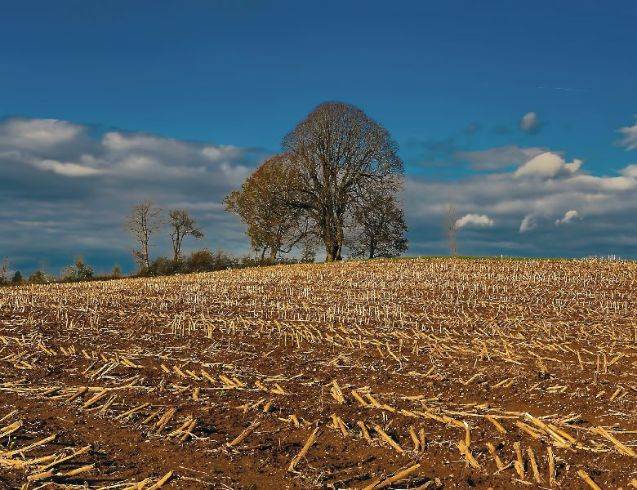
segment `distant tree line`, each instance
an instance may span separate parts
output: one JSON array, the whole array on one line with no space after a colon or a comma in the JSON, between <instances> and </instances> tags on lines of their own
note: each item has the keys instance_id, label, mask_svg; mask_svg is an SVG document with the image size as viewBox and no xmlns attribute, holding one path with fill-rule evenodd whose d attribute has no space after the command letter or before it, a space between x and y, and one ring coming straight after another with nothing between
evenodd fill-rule
<instances>
[{"instance_id":1,"label":"distant tree line","mask_svg":"<svg viewBox=\"0 0 637 490\"><path fill-rule=\"evenodd\" d=\"M128 277L160 276L184 273L212 272L225 269L264 266L284 263L288 264L301 262L296 259L280 259L276 261L245 256L237 257L222 251L212 251L205 249L201 249L184 256L181 260L176 261L168 257L158 257L150 261L149 267L140 269ZM27 277L23 277L20 271L9 272L9 262L5 259L0 266L0 287L7 286L17 286L29 284L39 284L109 280L125 277L119 266L115 266L112 271L104 274L96 274L91 266L86 263L83 258L78 257L73 264L63 269L59 276L47 272L42 268L33 272Z\"/></svg>"},{"instance_id":2,"label":"distant tree line","mask_svg":"<svg viewBox=\"0 0 637 490\"><path fill-rule=\"evenodd\" d=\"M204 236L194 220L186 210L180 209L169 210L166 219L162 210L149 201L144 201L133 206L124 224L135 239L136 245L132 253L139 267L131 276L157 276L184 273L209 272L227 269L271 265L278 263L296 263L301 261L293 258L273 260L268 257L255 258L247 256L237 257L222 251L211 251L207 249L196 250L188 254L184 254L183 249L184 240L189 237L200 239ZM78 257L73 264L63 269L58 277L40 268L24 279L20 271L10 272L8 259L4 259L0 264L0 286L16 286L24 284L44 284L56 282L71 282L118 279L124 276L119 266L115 266L111 272L104 274L96 274L93 269L82 257ZM154 245L154 239L166 225L169 229L168 234L172 250L172 257L161 256L152 258L151 251Z\"/></svg>"},{"instance_id":3,"label":"distant tree line","mask_svg":"<svg viewBox=\"0 0 637 490\"><path fill-rule=\"evenodd\" d=\"M20 271L16 271L11 275L9 271L9 262L7 258L4 258L0 264L0 286L10 285L8 284L17 285L22 284L24 280Z\"/></svg>"},{"instance_id":4,"label":"distant tree line","mask_svg":"<svg viewBox=\"0 0 637 490\"><path fill-rule=\"evenodd\" d=\"M135 240L136 244L133 250L133 255L138 265L137 275L148 276L167 275L181 273L208 272L225 269L261 265L271 265L280 261L267 257L254 258L248 257L235 257L222 251L211 252L207 249L196 250L188 255L183 254L184 241L189 237L199 240L203 238L204 234L196 222L185 209L172 209L165 215L162 209L154 205L153 201L144 201L133 206L124 224ZM151 250L154 245L154 238L167 226L172 250L172 257L159 256L155 258L151 258Z\"/></svg>"},{"instance_id":5,"label":"distant tree line","mask_svg":"<svg viewBox=\"0 0 637 490\"><path fill-rule=\"evenodd\" d=\"M59 277L47 273L42 268L35 271L25 278L19 270L9 274L9 261L5 258L0 266L0 286L31 284L44 284L52 282L70 282L88 280L99 278L103 279L112 277L112 275L95 276L92 268L86 264L82 258L78 257L74 264L64 269Z\"/></svg>"}]
</instances>

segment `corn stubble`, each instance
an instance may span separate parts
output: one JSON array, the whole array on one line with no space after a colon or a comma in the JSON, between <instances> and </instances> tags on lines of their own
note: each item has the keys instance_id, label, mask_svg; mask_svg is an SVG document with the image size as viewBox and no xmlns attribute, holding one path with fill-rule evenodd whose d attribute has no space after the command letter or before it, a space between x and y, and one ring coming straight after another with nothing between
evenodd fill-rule
<instances>
[{"instance_id":1,"label":"corn stubble","mask_svg":"<svg viewBox=\"0 0 637 490\"><path fill-rule=\"evenodd\" d=\"M596 488L637 487L637 265L631 262L598 260L558 261L491 259L410 259L317 265L281 266L181 276L3 289L0 298L0 478L19 489L54 485L61 488L232 488L277 486L300 488L434 488L457 485L484 488ZM71 431L60 420L92 427Z\"/></svg>"}]
</instances>

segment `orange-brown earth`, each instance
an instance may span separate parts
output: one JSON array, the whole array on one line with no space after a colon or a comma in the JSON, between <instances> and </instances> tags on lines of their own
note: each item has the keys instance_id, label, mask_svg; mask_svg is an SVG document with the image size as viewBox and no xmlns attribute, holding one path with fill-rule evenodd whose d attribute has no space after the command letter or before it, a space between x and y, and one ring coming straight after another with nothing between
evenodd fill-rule
<instances>
[{"instance_id":1,"label":"orange-brown earth","mask_svg":"<svg viewBox=\"0 0 637 490\"><path fill-rule=\"evenodd\" d=\"M319 265L282 266L163 278L24 287L0 290L0 488L348 488L590 488L637 488L637 263L596 260L574 261L407 259Z\"/></svg>"}]
</instances>

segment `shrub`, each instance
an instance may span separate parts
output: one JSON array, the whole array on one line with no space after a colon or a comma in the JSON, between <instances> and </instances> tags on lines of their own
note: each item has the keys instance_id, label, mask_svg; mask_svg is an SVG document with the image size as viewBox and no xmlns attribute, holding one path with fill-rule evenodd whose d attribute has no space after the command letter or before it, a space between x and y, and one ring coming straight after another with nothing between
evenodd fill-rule
<instances>
[{"instance_id":1,"label":"shrub","mask_svg":"<svg viewBox=\"0 0 637 490\"><path fill-rule=\"evenodd\" d=\"M237 266L243 268L250 267L254 267L274 265L277 263L280 263L284 261L284 259L279 259L278 261L268 258L257 258L246 256L240 259Z\"/></svg>"},{"instance_id":2,"label":"shrub","mask_svg":"<svg viewBox=\"0 0 637 490\"><path fill-rule=\"evenodd\" d=\"M192 253L185 262L185 272L208 272L217 270L221 270L237 266L237 262L235 259L221 251L213 253L206 249L203 249Z\"/></svg>"},{"instance_id":3,"label":"shrub","mask_svg":"<svg viewBox=\"0 0 637 490\"><path fill-rule=\"evenodd\" d=\"M171 259L164 257L159 257L153 261L148 269L142 272L142 275L158 276L174 274L181 271L183 267L182 261L175 261Z\"/></svg>"},{"instance_id":4,"label":"shrub","mask_svg":"<svg viewBox=\"0 0 637 490\"><path fill-rule=\"evenodd\" d=\"M81 257L78 257L76 260L74 265L69 267L64 270L62 276L62 280L69 281L82 281L92 279L94 275L94 271L91 267L87 265Z\"/></svg>"},{"instance_id":5,"label":"shrub","mask_svg":"<svg viewBox=\"0 0 637 490\"><path fill-rule=\"evenodd\" d=\"M17 285L22 284L23 280L22 273L21 275L20 271L16 271L13 276L11 282L13 285Z\"/></svg>"},{"instance_id":6,"label":"shrub","mask_svg":"<svg viewBox=\"0 0 637 490\"><path fill-rule=\"evenodd\" d=\"M45 273L45 272L41 270L37 270L32 273L29 277L28 282L34 284L43 284L47 283L52 282L53 278L52 278Z\"/></svg>"}]
</instances>

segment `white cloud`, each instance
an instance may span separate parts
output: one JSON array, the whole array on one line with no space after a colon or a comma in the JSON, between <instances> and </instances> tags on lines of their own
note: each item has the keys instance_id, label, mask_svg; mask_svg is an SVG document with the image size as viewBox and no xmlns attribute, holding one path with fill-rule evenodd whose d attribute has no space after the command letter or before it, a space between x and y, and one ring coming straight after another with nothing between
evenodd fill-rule
<instances>
[{"instance_id":1,"label":"white cloud","mask_svg":"<svg viewBox=\"0 0 637 490\"><path fill-rule=\"evenodd\" d=\"M494 225L494 220L486 215L482 214L482 215L470 213L463 216L457 220L455 224L457 229L460 229L466 227L490 227Z\"/></svg>"},{"instance_id":2,"label":"white cloud","mask_svg":"<svg viewBox=\"0 0 637 490\"><path fill-rule=\"evenodd\" d=\"M557 226L570 223L574 220L579 218L579 214L578 211L574 210L568 210L564 215L562 218L558 219L555 221L555 225Z\"/></svg>"},{"instance_id":3,"label":"white cloud","mask_svg":"<svg viewBox=\"0 0 637 490\"><path fill-rule=\"evenodd\" d=\"M102 138L102 145L107 149L113 151L131 151L135 150L150 151L159 151L173 155L183 153L188 150L188 143L169 138L163 138L158 136L136 133L108 132Z\"/></svg>"},{"instance_id":4,"label":"white cloud","mask_svg":"<svg viewBox=\"0 0 637 490\"><path fill-rule=\"evenodd\" d=\"M514 165L518 166L539 155L547 151L546 149L534 147L525 148L514 145L506 145L508 146L497 147L479 151L470 151L456 152L454 156L462 160L465 160L471 163L473 168L484 170L491 170L498 169Z\"/></svg>"},{"instance_id":5,"label":"white cloud","mask_svg":"<svg viewBox=\"0 0 637 490\"><path fill-rule=\"evenodd\" d=\"M554 177L571 175L578 172L582 164L581 160L576 159L567 164L563 157L558 154L551 152L544 152L531 159L519 167L515 172L515 177L533 177L545 179L556 178Z\"/></svg>"},{"instance_id":6,"label":"white cloud","mask_svg":"<svg viewBox=\"0 0 637 490\"><path fill-rule=\"evenodd\" d=\"M48 173L52 173L72 179L97 176L103 176L118 179L146 179L148 183L176 179L184 182L197 179L197 185L203 185L208 180L212 185L229 187L237 185L248 175L258 159L265 156L265 152L226 145L191 142L142 133L111 131L96 137L91 135L84 126L58 120L13 118L0 121L0 159L12 161L12 165L24 164Z\"/></svg>"},{"instance_id":7,"label":"white cloud","mask_svg":"<svg viewBox=\"0 0 637 490\"><path fill-rule=\"evenodd\" d=\"M241 152L240 148L230 145L221 145L219 146L207 146L202 149L202 154L208 159L214 161L219 161L225 159L231 158L235 156Z\"/></svg>"},{"instance_id":8,"label":"white cloud","mask_svg":"<svg viewBox=\"0 0 637 490\"><path fill-rule=\"evenodd\" d=\"M637 164L630 164L622 169L620 173L625 177L629 179L633 179L637 180Z\"/></svg>"},{"instance_id":9,"label":"white cloud","mask_svg":"<svg viewBox=\"0 0 637 490\"><path fill-rule=\"evenodd\" d=\"M537 113L533 112L529 112L524 114L520 120L519 125L520 129L525 132L531 134L537 133L541 129L541 124Z\"/></svg>"},{"instance_id":10,"label":"white cloud","mask_svg":"<svg viewBox=\"0 0 637 490\"><path fill-rule=\"evenodd\" d=\"M537 226L537 222L536 218L532 215L526 215L522 220L519 227L519 233L524 233L532 230L536 228Z\"/></svg>"},{"instance_id":11,"label":"white cloud","mask_svg":"<svg viewBox=\"0 0 637 490\"><path fill-rule=\"evenodd\" d=\"M617 131L623 135L622 139L619 141L619 145L623 146L628 150L632 150L637 149L637 122L634 125L621 128Z\"/></svg>"},{"instance_id":12,"label":"white cloud","mask_svg":"<svg viewBox=\"0 0 637 490\"><path fill-rule=\"evenodd\" d=\"M606 176L602 177L584 174L576 175L566 180L574 187L589 190L614 192L631 190L637 187L637 180L633 177L623 175L611 177ZM624 172L626 169L621 169L620 173Z\"/></svg>"},{"instance_id":13,"label":"white cloud","mask_svg":"<svg viewBox=\"0 0 637 490\"><path fill-rule=\"evenodd\" d=\"M34 166L43 170L50 171L59 175L70 177L86 177L98 175L102 173L102 171L98 169L82 165L72 162L62 162L51 159L45 159L33 162Z\"/></svg>"},{"instance_id":14,"label":"white cloud","mask_svg":"<svg viewBox=\"0 0 637 490\"><path fill-rule=\"evenodd\" d=\"M131 154L115 162L114 167L117 167L118 173L122 173L132 175L143 175L153 170L158 170L159 164L157 160L149 156L135 154Z\"/></svg>"},{"instance_id":15,"label":"white cloud","mask_svg":"<svg viewBox=\"0 0 637 490\"><path fill-rule=\"evenodd\" d=\"M0 145L8 147L37 150L72 141L80 135L83 131L83 127L69 122L53 119L33 119L13 118L0 122Z\"/></svg>"},{"instance_id":16,"label":"white cloud","mask_svg":"<svg viewBox=\"0 0 637 490\"><path fill-rule=\"evenodd\" d=\"M218 202L201 202L182 201L166 204L171 208L186 209L192 211L223 211L225 208L225 204Z\"/></svg>"}]
</instances>

